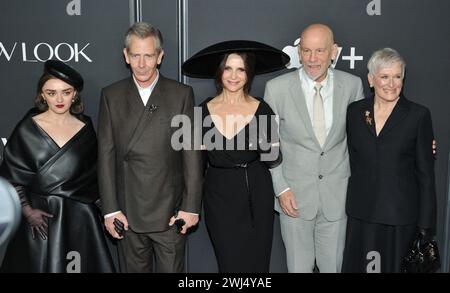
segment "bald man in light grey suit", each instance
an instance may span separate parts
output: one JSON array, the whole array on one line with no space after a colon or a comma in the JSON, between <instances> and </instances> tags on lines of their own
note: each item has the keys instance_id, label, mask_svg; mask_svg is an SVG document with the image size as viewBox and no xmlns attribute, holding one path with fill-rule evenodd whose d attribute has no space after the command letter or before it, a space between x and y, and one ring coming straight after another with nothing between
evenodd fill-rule
<instances>
[{"instance_id":1,"label":"bald man in light grey suit","mask_svg":"<svg viewBox=\"0 0 450 293\"><path fill-rule=\"evenodd\" d=\"M309 25L302 33L299 48L299 55L303 66L299 70L285 74L268 82L265 91L265 100L279 117L281 147L284 159L282 164L275 169L271 169L275 192L278 197L275 208L280 214L281 231L287 254L287 263L289 272L312 272L316 263L320 272L340 272L345 239L346 224L345 205L348 179L350 175L350 171L346 137L346 107L352 102L364 97L361 78L329 67L337 55L338 46L334 43L333 34L330 28L321 24Z\"/></svg>"}]
</instances>

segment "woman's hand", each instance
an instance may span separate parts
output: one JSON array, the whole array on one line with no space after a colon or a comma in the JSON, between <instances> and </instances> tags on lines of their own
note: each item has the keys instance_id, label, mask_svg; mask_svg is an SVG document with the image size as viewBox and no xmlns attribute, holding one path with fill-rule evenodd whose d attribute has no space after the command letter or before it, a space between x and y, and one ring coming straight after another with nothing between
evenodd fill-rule
<instances>
[{"instance_id":1,"label":"woman's hand","mask_svg":"<svg viewBox=\"0 0 450 293\"><path fill-rule=\"evenodd\" d=\"M22 211L27 221L30 226L33 239L35 239L36 232L43 240L46 240L48 236L48 226L47 221L45 217L51 218L54 216L50 214L43 211L39 209L34 209L27 205L22 208Z\"/></svg>"}]
</instances>

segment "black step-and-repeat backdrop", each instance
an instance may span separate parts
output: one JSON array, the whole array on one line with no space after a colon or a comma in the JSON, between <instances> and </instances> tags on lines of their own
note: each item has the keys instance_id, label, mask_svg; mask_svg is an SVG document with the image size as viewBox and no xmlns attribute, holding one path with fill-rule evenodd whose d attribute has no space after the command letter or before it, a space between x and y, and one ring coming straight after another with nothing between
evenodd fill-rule
<instances>
[{"instance_id":1,"label":"black step-and-repeat backdrop","mask_svg":"<svg viewBox=\"0 0 450 293\"><path fill-rule=\"evenodd\" d=\"M442 16L443 12L450 11L450 0L339 0L226 0L95 0L43 0L37 1L15 0L0 0L0 119L0 150L18 120L33 105L36 83L42 69L42 62L50 58L57 58L67 62L83 74L86 84L82 95L89 115L96 121L100 88L129 74L122 57L123 37L130 23L139 20L147 21L159 27L163 34L165 55L161 71L164 75L184 82L194 87L197 104L215 93L212 80L189 79L179 74L180 63L204 47L220 41L235 39L247 39L261 41L283 50L290 55L292 60L289 68L279 72L257 76L252 89L252 95L263 96L265 81L299 66L296 48L301 30L309 24L317 22L325 23L333 28L336 41L340 48L336 68L358 75L364 79L366 96L370 94L366 80L366 64L371 53L376 49L388 46L396 49L406 58L407 66L404 93L410 99L428 107L432 113L435 135L438 142L438 154L436 162L436 179L438 198L438 239L442 250L443 270L448 272L450 235L448 195L449 191L450 107L450 81L448 75L450 64L450 20ZM189 236L186 261L188 272L216 272L217 267L207 231L202 221L197 230ZM281 239L278 220L276 218L273 245L271 272L286 272L284 248Z\"/></svg>"},{"instance_id":2,"label":"black step-and-repeat backdrop","mask_svg":"<svg viewBox=\"0 0 450 293\"><path fill-rule=\"evenodd\" d=\"M97 0L93 1L77 0L41 0L37 1L17 0L0 0L0 95L1 99L0 114L0 137L4 138L9 135L18 119L25 114L27 110L33 106L37 82L42 72L44 62L48 59L58 59L66 62L81 72L85 80L85 87L81 95L86 107L86 113L96 120L101 87L127 75L129 71L125 65L122 52L123 44L123 37L130 22L130 6L129 1L117 0Z\"/></svg>"}]
</instances>

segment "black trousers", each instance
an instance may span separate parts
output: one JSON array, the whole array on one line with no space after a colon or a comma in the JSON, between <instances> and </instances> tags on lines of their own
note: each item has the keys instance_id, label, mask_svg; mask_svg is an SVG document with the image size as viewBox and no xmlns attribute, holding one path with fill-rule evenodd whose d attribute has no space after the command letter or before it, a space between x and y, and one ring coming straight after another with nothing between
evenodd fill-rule
<instances>
[{"instance_id":1,"label":"black trousers","mask_svg":"<svg viewBox=\"0 0 450 293\"><path fill-rule=\"evenodd\" d=\"M161 273L184 273L184 261L186 236L182 234L177 234L175 226L166 231L147 233L137 233L131 230L126 231L123 239L118 241L119 267L121 273L150 273L154 272ZM156 268L153 270L153 257L155 258Z\"/></svg>"}]
</instances>

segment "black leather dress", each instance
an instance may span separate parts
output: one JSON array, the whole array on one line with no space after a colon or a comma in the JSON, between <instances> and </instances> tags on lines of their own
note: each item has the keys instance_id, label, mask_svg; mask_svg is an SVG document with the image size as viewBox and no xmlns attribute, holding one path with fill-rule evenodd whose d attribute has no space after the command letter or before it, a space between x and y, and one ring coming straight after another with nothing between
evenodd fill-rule
<instances>
[{"instance_id":1,"label":"black leather dress","mask_svg":"<svg viewBox=\"0 0 450 293\"><path fill-rule=\"evenodd\" d=\"M19 190L24 190L24 196L33 209L40 209L54 216L48 219L48 236L45 240L40 237L33 238L27 220L23 218L19 229L9 245L1 268L1 272L65 272L69 270L77 272L115 272L112 259L106 243L105 234L98 209L94 202L99 199L97 184L97 145L96 136L90 118L81 114L78 118L86 125L61 148L51 138L32 118L37 113L31 109L14 130L5 147L3 161L0 167L0 176L4 177Z\"/></svg>"}]
</instances>

